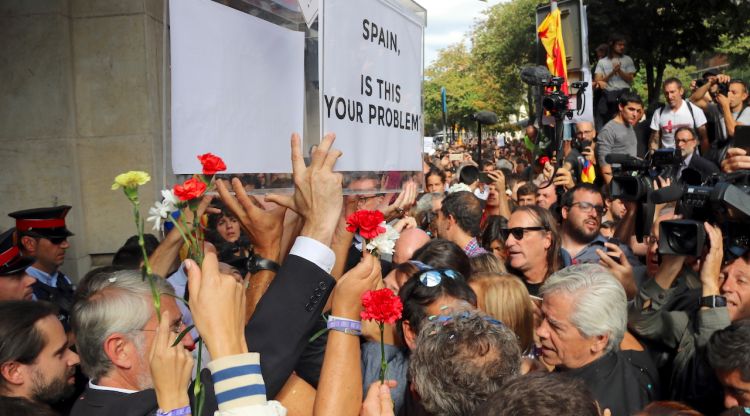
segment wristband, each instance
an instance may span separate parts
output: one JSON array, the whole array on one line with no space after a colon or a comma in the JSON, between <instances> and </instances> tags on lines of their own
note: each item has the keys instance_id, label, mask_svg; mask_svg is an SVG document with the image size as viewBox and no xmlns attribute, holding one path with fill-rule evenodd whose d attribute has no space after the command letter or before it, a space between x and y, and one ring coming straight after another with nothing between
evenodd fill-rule
<instances>
[{"instance_id":1,"label":"wristband","mask_svg":"<svg viewBox=\"0 0 750 416\"><path fill-rule=\"evenodd\" d=\"M357 336L361 335L361 322L348 319L344 318L336 317L331 315L328 319L327 324L327 329L338 331L349 335L353 335Z\"/></svg>"},{"instance_id":2,"label":"wristband","mask_svg":"<svg viewBox=\"0 0 750 416\"><path fill-rule=\"evenodd\" d=\"M167 412L163 411L162 409L158 409L156 413L156 416L180 416L191 415L191 409L189 405L181 408L174 409Z\"/></svg>"},{"instance_id":3,"label":"wristband","mask_svg":"<svg viewBox=\"0 0 750 416\"><path fill-rule=\"evenodd\" d=\"M261 271L266 270L278 272L280 265L274 261L260 257L253 253L252 252L247 261L246 268L251 274L255 274Z\"/></svg>"}]
</instances>

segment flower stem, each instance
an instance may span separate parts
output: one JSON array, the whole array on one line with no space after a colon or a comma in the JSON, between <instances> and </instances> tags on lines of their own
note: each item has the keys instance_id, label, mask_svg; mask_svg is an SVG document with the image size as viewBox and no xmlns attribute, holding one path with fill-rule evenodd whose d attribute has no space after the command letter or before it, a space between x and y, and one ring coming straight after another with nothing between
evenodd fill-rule
<instances>
[{"instance_id":1,"label":"flower stem","mask_svg":"<svg viewBox=\"0 0 750 416\"><path fill-rule=\"evenodd\" d=\"M381 365L379 377L382 386L384 382L387 370L387 364L385 356L384 341L384 322L378 322L381 336L380 342L381 352Z\"/></svg>"},{"instance_id":2,"label":"flower stem","mask_svg":"<svg viewBox=\"0 0 750 416\"><path fill-rule=\"evenodd\" d=\"M202 352L203 340L199 338L198 345L198 350L196 370L195 380L194 387L194 394L196 402L195 410L197 410L192 414L198 415L202 415L203 405L204 405L205 391L202 387L202 382L200 377L200 373L202 365Z\"/></svg>"},{"instance_id":3,"label":"flower stem","mask_svg":"<svg viewBox=\"0 0 750 416\"><path fill-rule=\"evenodd\" d=\"M144 223L140 213L140 205L137 196L130 198L133 206L134 219L137 231L139 246L140 246L143 258L142 277L148 279L152 294L153 303L158 321L161 322L160 297L154 278L146 250L144 238Z\"/></svg>"}]
</instances>

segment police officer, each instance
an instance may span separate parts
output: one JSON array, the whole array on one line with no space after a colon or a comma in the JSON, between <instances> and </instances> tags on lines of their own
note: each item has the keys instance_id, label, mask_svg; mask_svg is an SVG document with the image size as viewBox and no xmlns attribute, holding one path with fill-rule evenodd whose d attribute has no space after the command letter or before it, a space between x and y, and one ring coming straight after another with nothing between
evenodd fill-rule
<instances>
[{"instance_id":1,"label":"police officer","mask_svg":"<svg viewBox=\"0 0 750 416\"><path fill-rule=\"evenodd\" d=\"M73 301L74 287L71 280L58 270L63 264L66 250L71 246L66 239L74 234L66 228L65 217L71 208L70 206L56 206L58 207L40 208L18 211L9 214L16 222L19 248L24 255L34 257L36 261L25 270L29 275L37 280L33 287L34 297L38 300L50 301L58 306L64 327L69 331L69 315Z\"/></svg>"}]
</instances>

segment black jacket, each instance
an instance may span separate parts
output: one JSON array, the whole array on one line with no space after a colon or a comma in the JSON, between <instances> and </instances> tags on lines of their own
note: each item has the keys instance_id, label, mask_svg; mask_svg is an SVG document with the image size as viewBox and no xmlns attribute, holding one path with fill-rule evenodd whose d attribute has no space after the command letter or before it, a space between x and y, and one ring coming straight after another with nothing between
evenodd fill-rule
<instances>
[{"instance_id":1,"label":"black jacket","mask_svg":"<svg viewBox=\"0 0 750 416\"><path fill-rule=\"evenodd\" d=\"M155 391L150 389L130 394L113 391L87 388L82 395L78 398L69 416L151 416L155 414L158 408Z\"/></svg>"}]
</instances>

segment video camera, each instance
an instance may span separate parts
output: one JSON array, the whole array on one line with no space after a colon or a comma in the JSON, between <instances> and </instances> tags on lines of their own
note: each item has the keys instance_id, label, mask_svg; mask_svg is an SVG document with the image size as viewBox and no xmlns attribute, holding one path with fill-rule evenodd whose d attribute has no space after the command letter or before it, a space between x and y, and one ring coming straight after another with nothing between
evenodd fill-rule
<instances>
[{"instance_id":1,"label":"video camera","mask_svg":"<svg viewBox=\"0 0 750 416\"><path fill-rule=\"evenodd\" d=\"M676 213L682 215L683 219L662 221L660 224L659 249L660 254L700 256L707 242L707 238L703 223L708 222L722 227L725 238L725 250L736 257L744 254L750 247L748 222L750 221L750 171L741 171L730 174L710 176L702 185L674 185L652 192L651 199L656 204L672 201L677 201Z\"/></svg>"},{"instance_id":2,"label":"video camera","mask_svg":"<svg viewBox=\"0 0 750 416\"><path fill-rule=\"evenodd\" d=\"M546 111L555 117L561 119L564 117L573 118L573 111L569 109L570 96L564 93L561 88L565 80L561 77L553 77L542 82L545 92L542 99L542 105ZM583 93L588 85L588 82L574 82L569 85L574 89L577 89L577 106L576 110L580 111L583 105L582 98Z\"/></svg>"},{"instance_id":3,"label":"video camera","mask_svg":"<svg viewBox=\"0 0 750 416\"><path fill-rule=\"evenodd\" d=\"M610 184L610 193L612 198L630 201L646 202L648 194L653 190L652 181L658 176L673 179L679 166L683 161L679 149L658 149L645 159L641 159L624 154L610 154L605 156L606 162L610 164L619 164L620 168L616 171Z\"/></svg>"},{"instance_id":4,"label":"video camera","mask_svg":"<svg viewBox=\"0 0 750 416\"><path fill-rule=\"evenodd\" d=\"M728 95L729 87L729 83L717 83L717 91L710 91L710 93L713 98L720 94L726 96ZM695 84L696 88L700 88L708 82L710 82L706 79L696 79Z\"/></svg>"}]
</instances>

